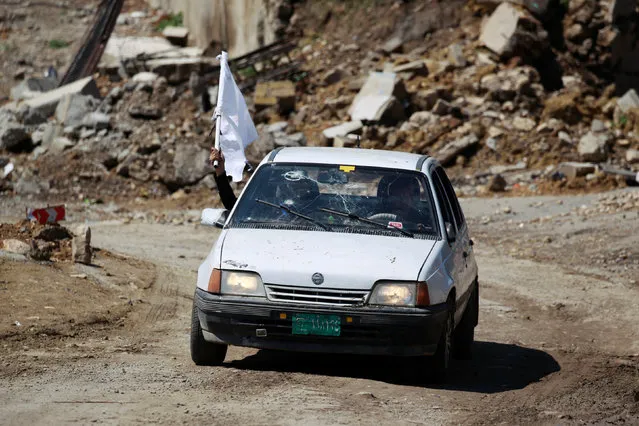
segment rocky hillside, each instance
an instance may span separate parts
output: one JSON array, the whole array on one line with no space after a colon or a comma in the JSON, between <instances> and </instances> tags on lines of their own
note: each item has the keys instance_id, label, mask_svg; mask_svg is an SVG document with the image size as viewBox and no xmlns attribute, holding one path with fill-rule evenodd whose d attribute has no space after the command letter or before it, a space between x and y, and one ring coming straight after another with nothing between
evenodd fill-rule
<instances>
[{"instance_id":1,"label":"rocky hillside","mask_svg":"<svg viewBox=\"0 0 639 426\"><path fill-rule=\"evenodd\" d=\"M249 149L248 156L254 164L276 146L318 145L354 146L358 134L363 147L433 154L447 166L462 195L603 189L632 183L639 167L639 98L632 87L639 88L639 82L632 79L639 20L635 1L556 0L340 1L336 0L279 2L289 24L282 36L298 46L275 65L302 64L272 106L262 104L260 95L264 82L244 91L261 136ZM176 20L164 11L129 5L120 18L97 75L57 90L54 76L40 77L47 62L39 59L43 54L27 42L44 35L46 12L25 2L22 8L0 6L0 20L7 42L22 54L2 57L6 67L17 81L0 113L0 197L37 197L92 200L179 197L188 192L208 194L214 187L213 169L207 164L211 109L215 101L214 60L185 38L162 38L162 22ZM58 64L72 55L90 21L87 7L70 4L68 9L51 8L50 15L61 14L71 27L74 16L84 24L64 32L71 45L56 50ZM237 70L239 80L247 71Z\"/></svg>"}]
</instances>

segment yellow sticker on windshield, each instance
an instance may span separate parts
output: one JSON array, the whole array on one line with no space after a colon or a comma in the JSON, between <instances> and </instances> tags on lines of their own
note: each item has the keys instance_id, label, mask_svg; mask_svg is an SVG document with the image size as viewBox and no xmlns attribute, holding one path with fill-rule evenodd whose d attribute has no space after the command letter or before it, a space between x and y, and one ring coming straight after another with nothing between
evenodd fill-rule
<instances>
[{"instance_id":1,"label":"yellow sticker on windshield","mask_svg":"<svg viewBox=\"0 0 639 426\"><path fill-rule=\"evenodd\" d=\"M340 165L340 170L344 172L349 173L355 170L355 166L346 166L342 165L341 167Z\"/></svg>"}]
</instances>

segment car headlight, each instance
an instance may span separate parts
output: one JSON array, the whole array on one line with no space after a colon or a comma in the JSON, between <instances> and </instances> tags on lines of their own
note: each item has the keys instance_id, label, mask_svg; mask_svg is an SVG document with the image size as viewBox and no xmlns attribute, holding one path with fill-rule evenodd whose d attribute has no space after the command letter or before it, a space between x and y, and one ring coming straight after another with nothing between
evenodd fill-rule
<instances>
[{"instance_id":1,"label":"car headlight","mask_svg":"<svg viewBox=\"0 0 639 426\"><path fill-rule=\"evenodd\" d=\"M429 299L428 289L425 282L410 282L406 283L396 282L383 282L377 284L374 288L368 303L372 305L405 306L427 306L430 304Z\"/></svg>"},{"instance_id":2,"label":"car headlight","mask_svg":"<svg viewBox=\"0 0 639 426\"><path fill-rule=\"evenodd\" d=\"M221 288L221 294L247 296L265 297L265 290L260 276L257 273L229 271L222 271Z\"/></svg>"}]
</instances>

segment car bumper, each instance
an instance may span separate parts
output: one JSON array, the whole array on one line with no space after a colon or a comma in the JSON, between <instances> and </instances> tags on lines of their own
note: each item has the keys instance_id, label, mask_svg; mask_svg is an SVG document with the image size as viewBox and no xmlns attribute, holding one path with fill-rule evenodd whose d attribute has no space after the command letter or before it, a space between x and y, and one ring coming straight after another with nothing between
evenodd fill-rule
<instances>
[{"instance_id":1,"label":"car bumper","mask_svg":"<svg viewBox=\"0 0 639 426\"><path fill-rule=\"evenodd\" d=\"M195 299L199 320L206 341L253 348L310 352L405 356L432 355L436 349L446 317L448 309L446 304L437 305L426 308L320 307L310 307L305 305L277 304L264 300L260 300L222 297L197 289ZM339 336L296 335L292 333L292 315L301 313L338 315L341 320L341 332Z\"/></svg>"}]
</instances>

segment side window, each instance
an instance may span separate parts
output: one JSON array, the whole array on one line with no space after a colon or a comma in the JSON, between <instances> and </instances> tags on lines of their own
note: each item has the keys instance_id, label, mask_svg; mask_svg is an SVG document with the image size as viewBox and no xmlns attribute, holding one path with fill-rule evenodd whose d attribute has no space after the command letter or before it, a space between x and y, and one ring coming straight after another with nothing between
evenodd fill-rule
<instances>
[{"instance_id":1,"label":"side window","mask_svg":"<svg viewBox=\"0 0 639 426\"><path fill-rule=\"evenodd\" d=\"M433 172L432 177L435 189L436 196L439 204L441 206L442 214L444 222L448 222L454 225L455 224L451 208L449 203L442 183L440 179L437 175Z\"/></svg>"},{"instance_id":2,"label":"side window","mask_svg":"<svg viewBox=\"0 0 639 426\"><path fill-rule=\"evenodd\" d=\"M463 227L464 222L464 218L462 210L456 195L453 187L450 181L442 168L437 168L436 173L440 179L443 184L446 193L450 201L454 217L457 224L457 228L460 229Z\"/></svg>"}]
</instances>

